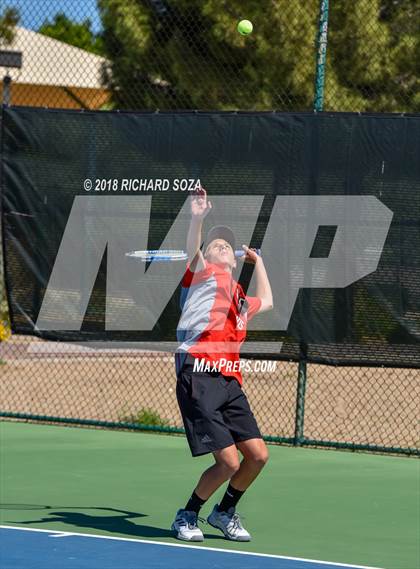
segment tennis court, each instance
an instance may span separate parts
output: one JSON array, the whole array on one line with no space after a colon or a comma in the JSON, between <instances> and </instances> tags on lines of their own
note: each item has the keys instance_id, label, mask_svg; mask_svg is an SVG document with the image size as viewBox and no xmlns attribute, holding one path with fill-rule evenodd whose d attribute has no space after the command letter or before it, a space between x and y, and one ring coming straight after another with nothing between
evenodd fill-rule
<instances>
[{"instance_id":1,"label":"tennis court","mask_svg":"<svg viewBox=\"0 0 420 569\"><path fill-rule=\"evenodd\" d=\"M418 69L420 2L381 0L295 2L138 0L10 0L0 7L0 340L0 569L420 569L420 458L418 419L420 392L420 109ZM242 379L240 372L210 383L182 369L178 349L198 360L204 349L208 363L248 361L243 386L252 414L230 378ZM229 517L231 541L205 521L217 502L212 520ZM219 414L244 456L240 469L235 451L219 433ZM195 269L210 269L201 283L185 275L187 260L203 257ZM192 423L198 449L227 451L190 458ZM257 439L253 416L268 447ZM275 367L256 369L261 362Z\"/></svg>"},{"instance_id":2,"label":"tennis court","mask_svg":"<svg viewBox=\"0 0 420 569\"><path fill-rule=\"evenodd\" d=\"M206 456L191 461L184 437L6 422L1 422L1 517L1 569L54 569L89 569L145 567L174 568L189 566L294 569L348 566L377 567L387 569L415 569L419 565L418 540L419 530L418 505L419 461L408 458L271 446L269 462L257 485L247 492L239 507L253 536L251 543L238 544L228 541L209 525L201 524L205 537L203 545L185 545L175 539L169 528L176 510L188 496L191 484L211 460ZM207 516L213 504L211 499L201 514ZM220 498L220 490L213 499Z\"/></svg>"}]
</instances>

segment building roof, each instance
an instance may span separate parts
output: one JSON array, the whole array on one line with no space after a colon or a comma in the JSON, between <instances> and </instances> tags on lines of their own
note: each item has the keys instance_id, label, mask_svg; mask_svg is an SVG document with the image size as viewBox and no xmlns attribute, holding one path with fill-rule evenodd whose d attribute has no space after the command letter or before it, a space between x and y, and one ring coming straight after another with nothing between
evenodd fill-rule
<instances>
[{"instance_id":1,"label":"building roof","mask_svg":"<svg viewBox=\"0 0 420 569\"><path fill-rule=\"evenodd\" d=\"M23 52L22 61L22 68L18 70L13 69L9 72L14 81L18 83L74 87L95 88L104 88L101 80L103 68L108 62L105 58L41 34L19 27L15 27L15 37L12 43L2 49L19 51Z\"/></svg>"}]
</instances>

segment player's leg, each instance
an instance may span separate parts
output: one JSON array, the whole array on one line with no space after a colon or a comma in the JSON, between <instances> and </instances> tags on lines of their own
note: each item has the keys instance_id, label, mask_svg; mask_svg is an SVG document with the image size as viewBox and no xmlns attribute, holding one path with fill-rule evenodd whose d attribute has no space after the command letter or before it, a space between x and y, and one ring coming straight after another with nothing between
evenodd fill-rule
<instances>
[{"instance_id":1,"label":"player's leg","mask_svg":"<svg viewBox=\"0 0 420 569\"><path fill-rule=\"evenodd\" d=\"M171 528L176 531L178 539L200 541L204 538L197 524L199 511L208 498L227 480L231 478L240 466L238 451L229 430L225 424L220 409L226 402L228 395L223 377L209 376L204 373L193 373L189 366L185 366L178 377L177 386L177 396L189 445L193 456L198 456L212 452L216 462L203 473L196 487L184 508L179 509Z\"/></svg>"},{"instance_id":2,"label":"player's leg","mask_svg":"<svg viewBox=\"0 0 420 569\"><path fill-rule=\"evenodd\" d=\"M210 524L222 530L224 534L228 539L240 541L247 541L251 539L250 534L244 529L236 512L236 506L246 490L259 474L268 460L268 451L246 397L238 383L234 379L229 385L230 399L224 413L224 419L235 441L236 447L241 451L243 458L240 467L231 478L227 489L220 503L216 505L208 518Z\"/></svg>"},{"instance_id":3,"label":"player's leg","mask_svg":"<svg viewBox=\"0 0 420 569\"><path fill-rule=\"evenodd\" d=\"M267 447L263 439L256 438L240 442L227 448L213 453L216 463L210 467L203 473L197 486L194 491L204 503L225 481L230 480L231 491L235 496L242 495L259 474L267 462L269 457ZM232 506L236 506L237 500L229 500L229 492L227 491L219 507L226 510ZM239 464L238 454L236 448L238 448L243 456L243 460Z\"/></svg>"},{"instance_id":4,"label":"player's leg","mask_svg":"<svg viewBox=\"0 0 420 569\"><path fill-rule=\"evenodd\" d=\"M247 489L259 474L269 459L269 455L267 447L263 439L259 438L253 438L235 443L243 456L240 466L231 479L230 484L236 489L243 492Z\"/></svg>"},{"instance_id":5,"label":"player's leg","mask_svg":"<svg viewBox=\"0 0 420 569\"><path fill-rule=\"evenodd\" d=\"M176 518L171 528L177 531L177 538L191 541L201 541L203 538L202 534L197 525L198 515L201 508L212 494L225 482L231 478L239 469L240 465L237 447L233 444L225 448L212 452L216 463L203 472L196 487L184 508L178 510Z\"/></svg>"},{"instance_id":6,"label":"player's leg","mask_svg":"<svg viewBox=\"0 0 420 569\"><path fill-rule=\"evenodd\" d=\"M223 483L232 478L239 469L240 463L237 449L235 443L229 446L213 452L215 463L206 470L202 474L197 485L192 494L184 509L188 511L193 511L198 514L201 508L204 504L211 496Z\"/></svg>"},{"instance_id":7,"label":"player's leg","mask_svg":"<svg viewBox=\"0 0 420 569\"><path fill-rule=\"evenodd\" d=\"M239 469L240 465L237 448L234 444L214 452L212 452L216 463L204 471L196 487L195 492L202 500L206 501L223 483L232 478Z\"/></svg>"}]
</instances>

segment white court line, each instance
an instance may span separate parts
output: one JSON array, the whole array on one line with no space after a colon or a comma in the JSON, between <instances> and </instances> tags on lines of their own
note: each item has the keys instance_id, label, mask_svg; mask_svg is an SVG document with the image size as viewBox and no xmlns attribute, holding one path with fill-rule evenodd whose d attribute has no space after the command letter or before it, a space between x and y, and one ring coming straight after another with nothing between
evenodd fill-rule
<instances>
[{"instance_id":1,"label":"white court line","mask_svg":"<svg viewBox=\"0 0 420 569\"><path fill-rule=\"evenodd\" d=\"M212 548L203 546L199 546L176 544L158 541L107 536L92 534L86 534L74 532L64 532L57 530L51 530L0 525L0 529L9 529L23 531L41 532L60 535L50 535L50 537L61 537L76 536L96 538L111 540L160 545L171 547L192 548L201 550L216 551L225 553L247 555L297 561L344 567L352 569L383 569L385 568L356 565L352 565L341 563L293 557L235 550L229 550L218 548Z\"/></svg>"}]
</instances>

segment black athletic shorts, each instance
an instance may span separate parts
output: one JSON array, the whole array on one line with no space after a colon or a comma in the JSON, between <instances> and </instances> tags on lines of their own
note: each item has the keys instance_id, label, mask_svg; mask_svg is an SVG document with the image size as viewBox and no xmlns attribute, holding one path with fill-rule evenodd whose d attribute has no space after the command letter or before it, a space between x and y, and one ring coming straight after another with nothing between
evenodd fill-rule
<instances>
[{"instance_id":1,"label":"black athletic shorts","mask_svg":"<svg viewBox=\"0 0 420 569\"><path fill-rule=\"evenodd\" d=\"M193 456L203 455L229 446L238 442L254 438L262 438L261 434L244 392L236 379L226 377L218 372L193 372L193 359L190 355L178 375L176 390L177 398L182 416L188 442Z\"/></svg>"}]
</instances>

